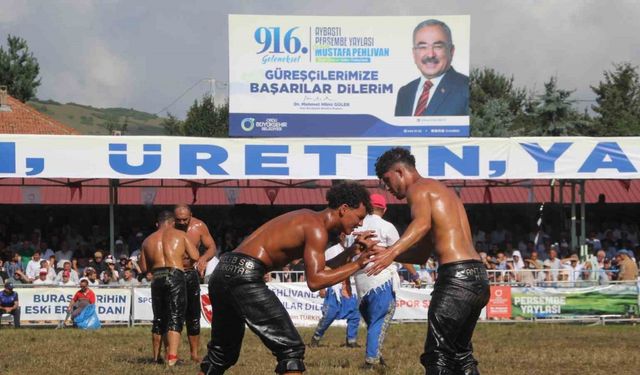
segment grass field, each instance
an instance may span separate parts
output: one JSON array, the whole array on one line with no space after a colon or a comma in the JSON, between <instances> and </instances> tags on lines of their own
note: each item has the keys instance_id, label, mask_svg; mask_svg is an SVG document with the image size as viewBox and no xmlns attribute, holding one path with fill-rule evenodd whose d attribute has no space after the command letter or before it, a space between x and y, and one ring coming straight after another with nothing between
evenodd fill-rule
<instances>
[{"instance_id":1,"label":"grass field","mask_svg":"<svg viewBox=\"0 0 640 375\"><path fill-rule=\"evenodd\" d=\"M482 374L640 374L640 326L624 325L594 326L559 324L479 324L474 337L475 350ZM189 362L171 369L161 365L150 364L150 336L148 327L122 328L106 328L93 332L75 330L31 329L12 330L4 328L0 330L0 375L31 374L196 374L197 366ZM340 347L344 339L344 328L333 327L327 332L320 348L308 348L305 361L309 374L425 374L418 362L426 332L426 324L391 325L382 355L390 366L386 372L359 370L364 358L364 348L350 349ZM276 361L254 335L247 331L240 360L228 373L241 375L256 374L272 374ZM188 358L188 345L185 338L181 346L181 358ZM203 354L210 331L204 329L201 341ZM313 329L300 329L304 339L308 343ZM364 344L364 331L360 331L358 342Z\"/></svg>"}]
</instances>

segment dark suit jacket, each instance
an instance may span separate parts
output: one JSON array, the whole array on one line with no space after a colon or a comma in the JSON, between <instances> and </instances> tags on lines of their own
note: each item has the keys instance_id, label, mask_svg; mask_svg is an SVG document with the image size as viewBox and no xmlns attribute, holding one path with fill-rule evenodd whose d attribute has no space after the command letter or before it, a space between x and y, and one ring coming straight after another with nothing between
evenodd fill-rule
<instances>
[{"instance_id":1,"label":"dark suit jacket","mask_svg":"<svg viewBox=\"0 0 640 375\"><path fill-rule=\"evenodd\" d=\"M424 113L425 116L459 116L468 115L469 111L469 78L466 76L457 72L451 67L445 74L440 82L434 95L431 99ZM395 116L413 116L413 106L418 89L420 79L417 79L404 86L398 91L395 110Z\"/></svg>"}]
</instances>

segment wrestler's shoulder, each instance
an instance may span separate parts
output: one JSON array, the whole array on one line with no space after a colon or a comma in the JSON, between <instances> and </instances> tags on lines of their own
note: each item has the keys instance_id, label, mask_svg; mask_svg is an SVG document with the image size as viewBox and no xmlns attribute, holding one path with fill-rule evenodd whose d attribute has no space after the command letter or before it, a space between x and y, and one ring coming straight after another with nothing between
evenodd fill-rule
<instances>
[{"instance_id":1,"label":"wrestler's shoulder","mask_svg":"<svg viewBox=\"0 0 640 375\"><path fill-rule=\"evenodd\" d=\"M207 226L205 222L197 218L193 217L192 217L189 225L189 229L192 230L197 230L203 228L207 228Z\"/></svg>"}]
</instances>

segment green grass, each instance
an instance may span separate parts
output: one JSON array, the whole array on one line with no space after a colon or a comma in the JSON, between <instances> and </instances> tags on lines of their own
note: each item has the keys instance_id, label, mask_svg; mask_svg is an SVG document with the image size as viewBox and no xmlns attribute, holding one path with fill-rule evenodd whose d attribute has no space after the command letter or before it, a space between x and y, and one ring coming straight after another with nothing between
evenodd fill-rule
<instances>
[{"instance_id":1,"label":"green grass","mask_svg":"<svg viewBox=\"0 0 640 375\"><path fill-rule=\"evenodd\" d=\"M104 125L107 121L114 121L122 124L126 116L128 123L127 135L164 135L164 130L161 124L163 118L144 112L132 109L120 108L97 108L85 105L74 103L63 104L50 100L41 101L35 100L27 103L36 110L49 116L64 124L69 126L77 130L82 134L87 135L107 135L107 130Z\"/></svg>"},{"instance_id":2,"label":"green grass","mask_svg":"<svg viewBox=\"0 0 640 375\"><path fill-rule=\"evenodd\" d=\"M640 326L626 325L592 326L561 324L479 324L473 341L482 374L530 374L534 375L553 374L638 374L640 367ZM196 374L198 367L190 362L171 369L149 363L150 353L150 338L149 327L122 328L105 328L94 332L71 329L55 330L47 328L14 330L2 327L0 334L3 344L0 350L0 374L169 374ZM340 347L344 340L344 328L332 327L322 340L323 348L307 348L305 361L308 374L376 374L358 369L364 359L364 348L350 349ZM427 324L392 324L383 349L383 355L390 366L385 374L425 374L418 360L423 348ZM273 374L275 359L253 334L247 331L239 363L226 373L234 375ZM210 331L203 330L200 349L204 355ZM180 350L180 358L188 358L188 345L184 337ZM306 328L300 330L306 343L310 340L314 329ZM365 331L361 330L358 338L359 344L364 344Z\"/></svg>"}]
</instances>

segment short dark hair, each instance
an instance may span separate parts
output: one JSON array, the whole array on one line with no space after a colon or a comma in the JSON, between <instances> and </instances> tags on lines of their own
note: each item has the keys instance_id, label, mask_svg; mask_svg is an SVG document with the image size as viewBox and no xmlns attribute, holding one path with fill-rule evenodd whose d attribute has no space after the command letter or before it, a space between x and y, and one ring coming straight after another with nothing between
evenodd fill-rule
<instances>
[{"instance_id":1,"label":"short dark hair","mask_svg":"<svg viewBox=\"0 0 640 375\"><path fill-rule=\"evenodd\" d=\"M166 210L160 212L157 218L157 222L160 224L175 219L173 212Z\"/></svg>"},{"instance_id":2,"label":"short dark hair","mask_svg":"<svg viewBox=\"0 0 640 375\"><path fill-rule=\"evenodd\" d=\"M330 188L326 195L326 199L330 208L336 209L344 204L352 208L358 208L362 202L365 207L368 214L372 212L372 207L370 199L370 193L364 186L357 182L343 182Z\"/></svg>"},{"instance_id":3,"label":"short dark hair","mask_svg":"<svg viewBox=\"0 0 640 375\"><path fill-rule=\"evenodd\" d=\"M400 162L412 167L415 168L415 157L406 148L396 147L387 151L378 158L375 164L376 175L381 179L384 174L396 163Z\"/></svg>"}]
</instances>

